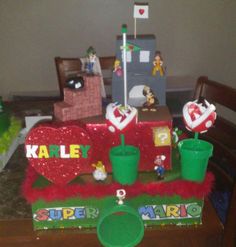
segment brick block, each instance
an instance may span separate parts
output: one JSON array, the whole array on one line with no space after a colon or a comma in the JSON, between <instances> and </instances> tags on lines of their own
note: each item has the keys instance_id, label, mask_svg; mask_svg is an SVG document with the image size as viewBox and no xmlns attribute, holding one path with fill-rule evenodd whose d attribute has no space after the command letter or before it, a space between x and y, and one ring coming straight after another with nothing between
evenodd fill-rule
<instances>
[{"instance_id":1,"label":"brick block","mask_svg":"<svg viewBox=\"0 0 236 247\"><path fill-rule=\"evenodd\" d=\"M85 84L83 89L79 90L75 90L67 88L64 89L64 102L54 103L54 114L56 118L62 121L73 120L94 116L102 114L102 108L101 85L101 76L85 76L84 78Z\"/></svg>"},{"instance_id":2,"label":"brick block","mask_svg":"<svg viewBox=\"0 0 236 247\"><path fill-rule=\"evenodd\" d=\"M75 90L67 88L64 88L64 102L65 102L70 105L74 105L81 104L84 99L83 100L83 95L84 89L79 90Z\"/></svg>"},{"instance_id":3,"label":"brick block","mask_svg":"<svg viewBox=\"0 0 236 247\"><path fill-rule=\"evenodd\" d=\"M73 106L70 105L64 102L58 102L54 104L54 112L55 118L60 119L58 120L64 121L71 120L71 113Z\"/></svg>"},{"instance_id":4,"label":"brick block","mask_svg":"<svg viewBox=\"0 0 236 247\"><path fill-rule=\"evenodd\" d=\"M85 80L84 86L85 87L79 90L75 90L67 88L64 89L64 101L69 104L71 105L75 105L80 104L84 101L87 101L94 98L98 98L101 100L102 100L101 95L101 77L99 76L92 76L88 77L84 77L84 82Z\"/></svg>"}]
</instances>

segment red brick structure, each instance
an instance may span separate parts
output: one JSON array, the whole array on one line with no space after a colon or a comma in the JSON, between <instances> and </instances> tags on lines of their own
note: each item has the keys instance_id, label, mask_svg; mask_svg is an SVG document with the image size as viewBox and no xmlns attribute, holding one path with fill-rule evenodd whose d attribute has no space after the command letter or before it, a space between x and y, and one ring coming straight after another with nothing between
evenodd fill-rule
<instances>
[{"instance_id":1,"label":"red brick structure","mask_svg":"<svg viewBox=\"0 0 236 247\"><path fill-rule=\"evenodd\" d=\"M54 106L54 116L58 119L62 121L74 120L102 114L102 108L101 85L101 76L84 76L84 88L79 90L64 88L64 101L55 103Z\"/></svg>"}]
</instances>

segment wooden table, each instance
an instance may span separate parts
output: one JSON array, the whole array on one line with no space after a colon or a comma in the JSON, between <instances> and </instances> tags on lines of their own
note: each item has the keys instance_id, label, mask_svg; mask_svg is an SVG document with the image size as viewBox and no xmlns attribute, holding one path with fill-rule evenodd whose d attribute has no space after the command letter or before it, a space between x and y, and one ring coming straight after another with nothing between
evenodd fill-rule
<instances>
[{"instance_id":1,"label":"wooden table","mask_svg":"<svg viewBox=\"0 0 236 247\"><path fill-rule=\"evenodd\" d=\"M70 230L66 229L60 230L33 231L32 219L12 219L10 220L0 220L0 246L9 247L19 246L24 247L45 247L49 246L52 247L56 246L71 247L75 246L86 247L92 247L101 246L97 238L96 231L95 229L89 231L76 229ZM203 213L203 225L199 226L164 226L149 228L145 230L145 234L143 240L138 246L164 246L176 247L185 246L198 247L211 246L220 246L221 236L222 230L219 226L219 222L212 222L213 216L215 212L207 200L205 206ZM211 225L215 225L214 229Z\"/></svg>"},{"instance_id":2,"label":"wooden table","mask_svg":"<svg viewBox=\"0 0 236 247\"><path fill-rule=\"evenodd\" d=\"M32 223L32 219L12 219L6 220L0 220L0 246L9 247L19 246L24 247L44 247L48 246L52 247L56 246L71 247L75 246L86 247L101 246L97 238L95 229L89 231L76 229L70 230L55 230L33 231ZM215 222L215 227L213 230L211 220L216 218L212 216L215 214L213 209L207 200L203 213L203 226L195 226L183 227L171 226L155 227L146 229L144 237L142 241L138 246L149 246L147 247L162 246L178 247L185 246L197 247L212 246L220 246L221 231L223 230L218 227L220 222Z\"/></svg>"},{"instance_id":3,"label":"wooden table","mask_svg":"<svg viewBox=\"0 0 236 247\"><path fill-rule=\"evenodd\" d=\"M0 200L0 246L7 247L21 246L22 247L49 247L60 246L66 247L81 246L91 247L101 246L97 238L96 229L89 230L71 229L36 231L33 230L30 207L23 198L20 193L20 187L22 183L27 164L27 160L24 156L23 146L19 146L2 173L0 173L0 187L1 191ZM150 247L159 246L169 246L173 247L190 246L202 247L207 246L220 246L222 231L222 227L219 221L215 220L215 212L208 200L206 198L203 213L203 224L199 226L162 226L149 228L145 229L145 234L143 240L138 246L146 246ZM29 113L40 110L44 114L52 113L53 105L52 101L48 102L43 101L39 102L17 102L9 104L18 117L22 118Z\"/></svg>"}]
</instances>

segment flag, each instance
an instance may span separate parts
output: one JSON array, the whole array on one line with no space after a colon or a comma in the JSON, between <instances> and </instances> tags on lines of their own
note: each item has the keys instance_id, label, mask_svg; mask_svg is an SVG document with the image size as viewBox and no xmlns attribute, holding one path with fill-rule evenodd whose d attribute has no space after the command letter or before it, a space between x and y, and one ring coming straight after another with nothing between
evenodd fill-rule
<instances>
[{"instance_id":1,"label":"flag","mask_svg":"<svg viewBox=\"0 0 236 247\"><path fill-rule=\"evenodd\" d=\"M127 42L126 45L126 51L128 51L132 52L133 51L134 52L139 51L142 49L140 47L136 45L129 42ZM123 46L121 46L120 48L122 51L123 47Z\"/></svg>"},{"instance_id":2,"label":"flag","mask_svg":"<svg viewBox=\"0 0 236 247\"><path fill-rule=\"evenodd\" d=\"M135 51L133 52L137 51L140 51L141 49L139 46L132 44L128 42L127 42L126 46L126 50L129 51Z\"/></svg>"},{"instance_id":3,"label":"flag","mask_svg":"<svg viewBox=\"0 0 236 247\"><path fill-rule=\"evenodd\" d=\"M148 3L135 3L134 6L134 18L148 19L149 17L149 8Z\"/></svg>"}]
</instances>

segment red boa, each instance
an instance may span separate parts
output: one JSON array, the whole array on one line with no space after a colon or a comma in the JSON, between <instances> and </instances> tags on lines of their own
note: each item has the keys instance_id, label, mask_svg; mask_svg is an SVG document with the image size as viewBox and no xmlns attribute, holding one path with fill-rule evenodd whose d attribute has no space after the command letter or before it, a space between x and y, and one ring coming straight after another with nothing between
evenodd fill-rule
<instances>
[{"instance_id":1,"label":"red boa","mask_svg":"<svg viewBox=\"0 0 236 247\"><path fill-rule=\"evenodd\" d=\"M162 181L147 183L136 182L135 184L128 186L121 185L114 182L110 184L102 184L86 183L86 185L73 184L69 184L65 186L60 186L53 184L51 184L44 188L33 188L33 185L39 175L36 172L33 168L29 166L27 172L26 177L23 184L22 189L23 194L29 203L32 203L40 199L47 201L60 200L64 200L69 198L78 196L83 198L92 197L103 198L101 197L115 195L117 189L125 189L128 197L133 197L137 196L141 194L148 194L152 196L158 195L163 196L169 196L178 195L185 199L193 197L199 198L199 199L203 198L209 194L213 185L214 181L214 177L212 173L208 172L206 175L205 179L202 183L198 183L184 180L177 180L170 182L162 182Z\"/></svg>"}]
</instances>

